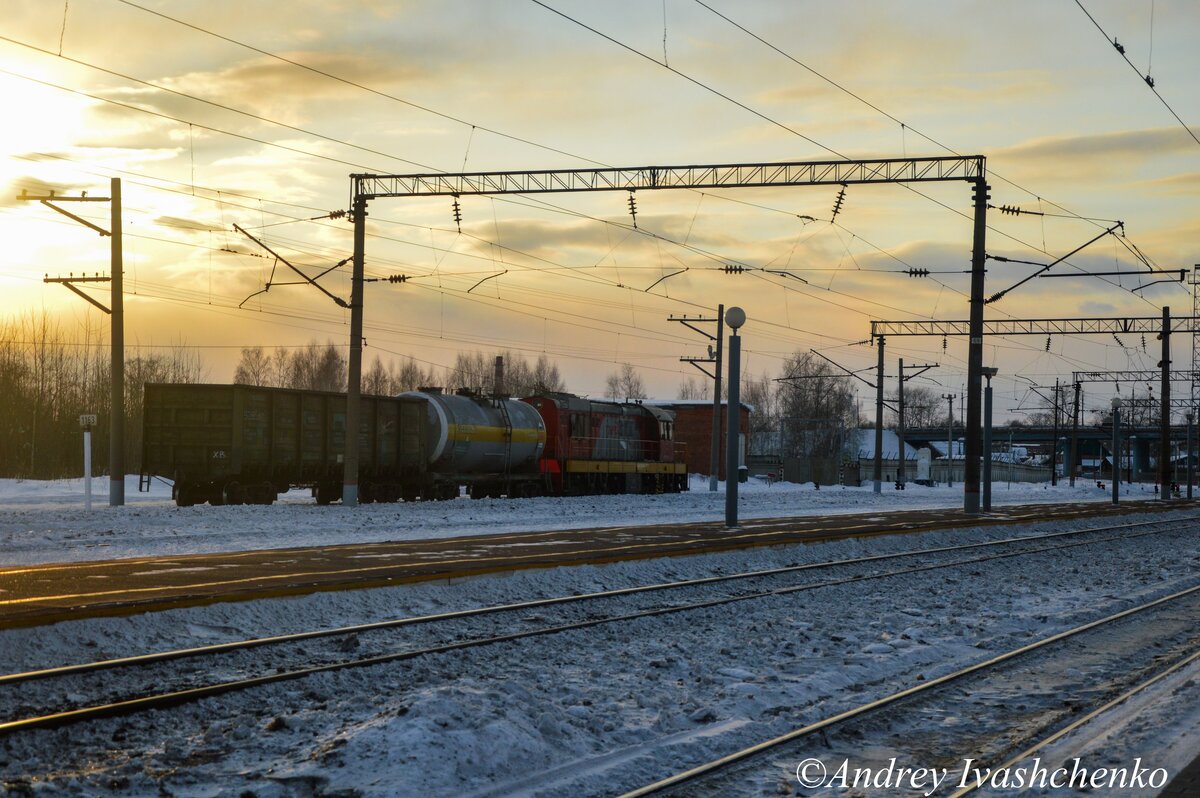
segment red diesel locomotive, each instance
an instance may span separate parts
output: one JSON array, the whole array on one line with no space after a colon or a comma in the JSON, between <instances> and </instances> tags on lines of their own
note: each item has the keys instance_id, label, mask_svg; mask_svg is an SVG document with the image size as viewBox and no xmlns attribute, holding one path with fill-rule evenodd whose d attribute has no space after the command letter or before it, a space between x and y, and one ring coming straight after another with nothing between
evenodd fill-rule
<instances>
[{"instance_id":1,"label":"red diesel locomotive","mask_svg":"<svg viewBox=\"0 0 1200 798\"><path fill-rule=\"evenodd\" d=\"M673 412L648 405L591 400L564 393L555 393L528 397L522 400L537 409L545 424L546 442L540 463L541 472L546 477L548 492L557 495L678 492L687 489L687 469L681 457L677 463Z\"/></svg>"}]
</instances>

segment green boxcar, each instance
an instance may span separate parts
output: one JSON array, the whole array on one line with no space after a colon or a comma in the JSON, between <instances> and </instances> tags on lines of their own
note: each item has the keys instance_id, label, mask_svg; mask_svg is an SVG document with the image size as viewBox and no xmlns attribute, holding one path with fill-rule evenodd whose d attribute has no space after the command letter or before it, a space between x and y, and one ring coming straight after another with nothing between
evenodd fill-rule
<instances>
[{"instance_id":1,"label":"green boxcar","mask_svg":"<svg viewBox=\"0 0 1200 798\"><path fill-rule=\"evenodd\" d=\"M180 507L200 503L270 503L289 487L311 487L319 503L328 503L342 494L346 394L240 385L182 384L146 384L144 398L143 473L173 480L173 496ZM418 397L363 396L359 440L359 495L362 502L414 499L422 489L426 460L422 433L427 401Z\"/></svg>"}]
</instances>

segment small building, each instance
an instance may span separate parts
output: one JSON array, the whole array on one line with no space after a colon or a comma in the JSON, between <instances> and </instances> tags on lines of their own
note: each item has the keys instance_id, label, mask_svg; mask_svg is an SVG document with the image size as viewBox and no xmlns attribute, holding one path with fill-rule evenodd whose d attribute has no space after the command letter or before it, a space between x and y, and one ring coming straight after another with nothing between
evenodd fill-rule
<instances>
[{"instance_id":1,"label":"small building","mask_svg":"<svg viewBox=\"0 0 1200 798\"><path fill-rule=\"evenodd\" d=\"M961 439L953 441L952 449L947 439L906 438L904 443L905 455L905 482L917 481L917 452L922 448L928 448L932 455L929 470L929 479L937 484L958 483L964 479L965 465L965 442ZM992 452L992 482L1049 482L1050 474L1048 466L1026 461L1023 448L1021 452ZM875 429L859 429L858 472L860 484L872 483L874 476ZM882 455L882 483L891 483L898 480L899 464L899 439L894 431L884 429ZM951 457L946 457L949 450Z\"/></svg>"},{"instance_id":2,"label":"small building","mask_svg":"<svg viewBox=\"0 0 1200 798\"><path fill-rule=\"evenodd\" d=\"M710 475L713 408L713 400L642 400L642 404L660 407L674 411L676 415L674 436L677 446L683 450L689 474ZM749 419L753 406L740 402L739 437L739 465L746 464L747 444L749 429ZM719 459L718 477L725 480L725 450L724 443L727 436L727 402L722 400L720 425L721 455Z\"/></svg>"}]
</instances>

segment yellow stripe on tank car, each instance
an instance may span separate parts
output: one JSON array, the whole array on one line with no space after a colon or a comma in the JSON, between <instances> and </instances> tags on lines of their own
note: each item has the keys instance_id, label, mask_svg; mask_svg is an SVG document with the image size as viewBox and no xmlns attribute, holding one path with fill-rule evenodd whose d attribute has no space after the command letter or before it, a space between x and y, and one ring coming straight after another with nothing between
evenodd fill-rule
<instances>
[{"instance_id":1,"label":"yellow stripe on tank car","mask_svg":"<svg viewBox=\"0 0 1200 798\"><path fill-rule=\"evenodd\" d=\"M502 427L465 424L449 424L447 433L449 442L472 442L505 443L507 430ZM525 428L513 427L510 441L515 444L541 444L545 442L546 437L544 429Z\"/></svg>"},{"instance_id":2,"label":"yellow stripe on tank car","mask_svg":"<svg viewBox=\"0 0 1200 798\"><path fill-rule=\"evenodd\" d=\"M681 474L686 473L686 464L680 463L672 463L612 461L567 460L566 465L566 473L634 473L657 474Z\"/></svg>"}]
</instances>

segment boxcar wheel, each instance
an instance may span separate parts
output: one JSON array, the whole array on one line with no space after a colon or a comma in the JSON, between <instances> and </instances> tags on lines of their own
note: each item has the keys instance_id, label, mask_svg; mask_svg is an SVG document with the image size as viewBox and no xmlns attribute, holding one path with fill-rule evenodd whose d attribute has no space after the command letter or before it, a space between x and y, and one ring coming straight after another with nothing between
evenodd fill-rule
<instances>
[{"instance_id":1,"label":"boxcar wheel","mask_svg":"<svg viewBox=\"0 0 1200 798\"><path fill-rule=\"evenodd\" d=\"M190 507L196 505L196 499L195 490L188 485L184 484L182 485L177 485L175 489L175 498L177 506L182 507Z\"/></svg>"},{"instance_id":2,"label":"boxcar wheel","mask_svg":"<svg viewBox=\"0 0 1200 798\"><path fill-rule=\"evenodd\" d=\"M227 505L239 505L245 503L245 492L240 484L236 481L232 481L224 486L221 492L223 503Z\"/></svg>"}]
</instances>

